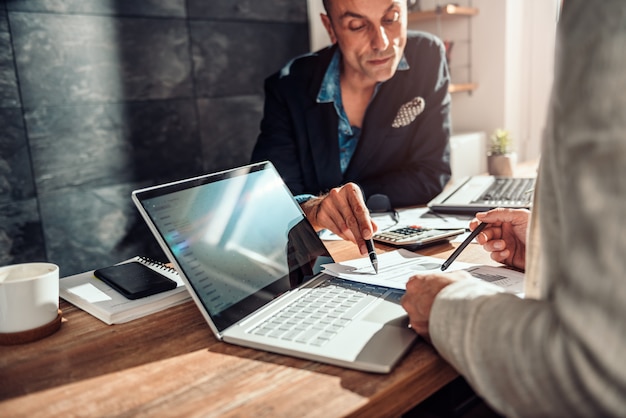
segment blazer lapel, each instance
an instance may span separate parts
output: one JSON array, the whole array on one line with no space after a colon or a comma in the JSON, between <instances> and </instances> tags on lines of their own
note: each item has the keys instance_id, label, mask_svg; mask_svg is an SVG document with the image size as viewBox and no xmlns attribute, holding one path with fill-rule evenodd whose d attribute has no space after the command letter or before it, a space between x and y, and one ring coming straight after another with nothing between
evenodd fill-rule
<instances>
[{"instance_id":1,"label":"blazer lapel","mask_svg":"<svg viewBox=\"0 0 626 418\"><path fill-rule=\"evenodd\" d=\"M327 190L341 183L343 177L340 169L338 143L338 119L336 112L332 103L323 103L315 106L307 111L306 115L308 136L310 141L313 163L319 184L321 190Z\"/></svg>"},{"instance_id":2,"label":"blazer lapel","mask_svg":"<svg viewBox=\"0 0 626 418\"><path fill-rule=\"evenodd\" d=\"M331 60L337 48L336 44L316 52L320 60L308 88L308 93L314 105L305 111L306 128L312 160L318 183L319 189L325 191L342 183L342 175L339 160L338 137L338 118L333 103L315 103L324 76Z\"/></svg>"},{"instance_id":3,"label":"blazer lapel","mask_svg":"<svg viewBox=\"0 0 626 418\"><path fill-rule=\"evenodd\" d=\"M345 173L345 178L349 178L353 177L352 173L358 173L364 171L371 159L384 152L385 144L385 139L389 134L392 129L392 124L397 110L389 106L390 101L384 97L385 93L385 86L381 86L376 98L370 105L366 112L362 129L362 134L355 152ZM391 103L395 103L392 99Z\"/></svg>"}]
</instances>

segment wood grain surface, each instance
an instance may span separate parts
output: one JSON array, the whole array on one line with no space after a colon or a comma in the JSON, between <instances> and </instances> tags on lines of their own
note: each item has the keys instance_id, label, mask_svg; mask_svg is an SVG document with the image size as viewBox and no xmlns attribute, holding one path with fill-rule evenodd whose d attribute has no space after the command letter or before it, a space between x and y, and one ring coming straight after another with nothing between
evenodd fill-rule
<instances>
[{"instance_id":1,"label":"wood grain surface","mask_svg":"<svg viewBox=\"0 0 626 418\"><path fill-rule=\"evenodd\" d=\"M458 374L438 356L432 347L420 340L390 374L367 373L231 345L217 341L192 301L128 323L109 326L62 300L63 322L61 328L51 336L28 344L0 347L0 416L137 416L270 417L399 416L454 379ZM336 261L360 256L349 242L326 242ZM459 260L490 264L489 258L477 244L471 244ZM420 252L445 258L453 251L454 244L442 244ZM376 245L379 252L391 250L389 246Z\"/></svg>"}]
</instances>

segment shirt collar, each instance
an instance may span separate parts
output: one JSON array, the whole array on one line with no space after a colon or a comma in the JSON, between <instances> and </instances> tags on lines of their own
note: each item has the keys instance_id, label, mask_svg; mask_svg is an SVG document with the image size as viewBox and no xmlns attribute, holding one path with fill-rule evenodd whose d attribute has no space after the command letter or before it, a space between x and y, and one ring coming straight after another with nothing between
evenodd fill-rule
<instances>
[{"instance_id":1,"label":"shirt collar","mask_svg":"<svg viewBox=\"0 0 626 418\"><path fill-rule=\"evenodd\" d=\"M338 48L334 53L330 63L323 78L317 98L317 103L327 103L340 101L340 60L341 54ZM410 69L409 65L404 55L403 55L397 67L397 71L405 71Z\"/></svg>"}]
</instances>

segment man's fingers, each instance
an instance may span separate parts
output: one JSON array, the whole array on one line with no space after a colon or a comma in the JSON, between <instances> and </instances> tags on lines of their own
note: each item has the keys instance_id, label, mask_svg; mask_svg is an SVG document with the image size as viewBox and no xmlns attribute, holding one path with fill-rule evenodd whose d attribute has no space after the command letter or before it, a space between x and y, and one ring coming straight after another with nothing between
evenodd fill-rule
<instances>
[{"instance_id":1,"label":"man's fingers","mask_svg":"<svg viewBox=\"0 0 626 418\"><path fill-rule=\"evenodd\" d=\"M353 233L348 227L342 214L334 203L330 201L333 197L327 196L321 204L320 210L318 214L318 222L326 226L326 228L333 231L344 240L355 242L355 238Z\"/></svg>"},{"instance_id":2,"label":"man's fingers","mask_svg":"<svg viewBox=\"0 0 626 418\"><path fill-rule=\"evenodd\" d=\"M491 258L495 261L502 263L504 263L511 254L511 252L507 249L506 249L502 251L495 251L491 253Z\"/></svg>"},{"instance_id":3,"label":"man's fingers","mask_svg":"<svg viewBox=\"0 0 626 418\"><path fill-rule=\"evenodd\" d=\"M332 189L328 196L331 198L334 207L338 209L337 217L333 220L340 223L345 227L346 235L349 231L354 238L353 241L358 245L361 253L363 254L367 252L364 239L371 239L373 231L370 217L366 207L360 190L356 184L349 183L339 188Z\"/></svg>"},{"instance_id":4,"label":"man's fingers","mask_svg":"<svg viewBox=\"0 0 626 418\"><path fill-rule=\"evenodd\" d=\"M318 198L313 202L304 205L317 229L329 229L342 238L353 242L357 244L362 255L367 253L365 239L370 239L377 228L372 221L364 201L360 188L355 183L349 183L343 186L331 189L326 195Z\"/></svg>"},{"instance_id":5,"label":"man's fingers","mask_svg":"<svg viewBox=\"0 0 626 418\"><path fill-rule=\"evenodd\" d=\"M521 209L515 209L505 208L499 207L486 212L482 212L476 213L476 217L480 222L497 223L499 224L504 223L513 223L520 222L527 219L527 210Z\"/></svg>"},{"instance_id":6,"label":"man's fingers","mask_svg":"<svg viewBox=\"0 0 626 418\"><path fill-rule=\"evenodd\" d=\"M330 229L334 230L341 237L356 243L365 248L364 242L361 238L361 232L350 202L351 198L354 202L354 198L350 196L355 192L344 186L343 187L331 189L322 202L318 216L319 222L324 224Z\"/></svg>"},{"instance_id":7,"label":"man's fingers","mask_svg":"<svg viewBox=\"0 0 626 418\"><path fill-rule=\"evenodd\" d=\"M325 210L334 223L343 229L347 229L347 219L349 215L349 206L342 194L340 188L334 188L328 193L324 202L323 203Z\"/></svg>"},{"instance_id":8,"label":"man's fingers","mask_svg":"<svg viewBox=\"0 0 626 418\"><path fill-rule=\"evenodd\" d=\"M424 336L429 334L429 322L427 321L411 321L410 323L410 327L418 334Z\"/></svg>"},{"instance_id":9,"label":"man's fingers","mask_svg":"<svg viewBox=\"0 0 626 418\"><path fill-rule=\"evenodd\" d=\"M341 188L346 205L343 213L348 227L352 231L355 236L365 239L370 239L373 231L372 232L371 220L360 190L356 184L352 183L348 183Z\"/></svg>"}]
</instances>

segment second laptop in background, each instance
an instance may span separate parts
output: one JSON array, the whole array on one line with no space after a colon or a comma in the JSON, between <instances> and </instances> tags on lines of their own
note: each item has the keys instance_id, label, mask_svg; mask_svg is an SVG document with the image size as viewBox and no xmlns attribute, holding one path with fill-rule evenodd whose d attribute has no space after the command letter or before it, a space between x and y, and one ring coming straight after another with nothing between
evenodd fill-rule
<instances>
[{"instance_id":1,"label":"second laptop in background","mask_svg":"<svg viewBox=\"0 0 626 418\"><path fill-rule=\"evenodd\" d=\"M535 178L527 177L500 177L483 175L481 176L471 176L459 181L456 185L446 188L443 192L428 203L428 208L434 212L445 213L475 214L477 212L486 211L497 207L514 208L531 208Z\"/></svg>"}]
</instances>

